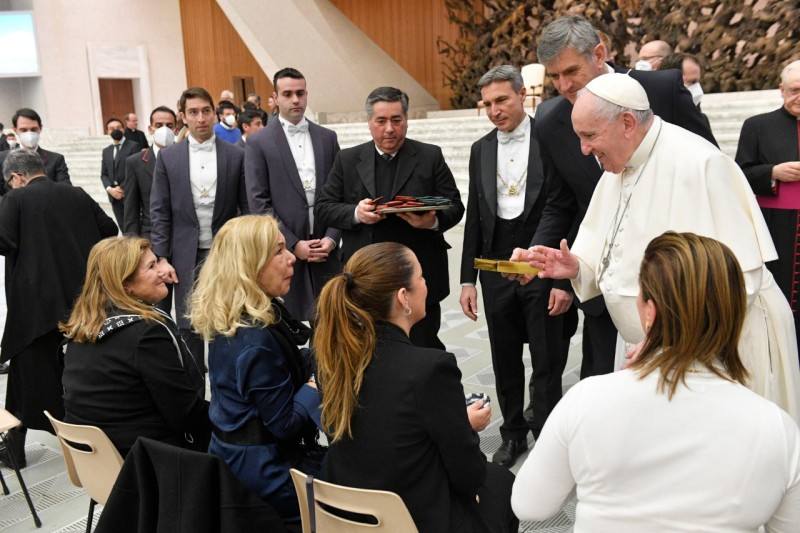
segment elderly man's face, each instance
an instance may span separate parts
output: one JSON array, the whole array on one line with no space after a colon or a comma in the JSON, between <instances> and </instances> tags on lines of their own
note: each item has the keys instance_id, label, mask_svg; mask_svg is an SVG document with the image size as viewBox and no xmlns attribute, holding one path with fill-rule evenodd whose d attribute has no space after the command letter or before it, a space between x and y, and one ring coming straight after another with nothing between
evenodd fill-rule
<instances>
[{"instance_id":1,"label":"elderly man's face","mask_svg":"<svg viewBox=\"0 0 800 533\"><path fill-rule=\"evenodd\" d=\"M127 116L126 125L128 129L134 130L138 128L138 117L134 114L132 113Z\"/></svg>"},{"instance_id":2,"label":"elderly man's face","mask_svg":"<svg viewBox=\"0 0 800 533\"><path fill-rule=\"evenodd\" d=\"M784 107L789 113L796 117L800 117L800 68L795 68L794 70L789 72L786 81L781 83L780 86L781 93L784 101Z\"/></svg>"},{"instance_id":3,"label":"elderly man's face","mask_svg":"<svg viewBox=\"0 0 800 533\"><path fill-rule=\"evenodd\" d=\"M487 114L490 120L500 131L511 132L521 123L525 115L523 104L526 92L524 85L519 92L514 90L510 81L497 81L487 85L481 89L481 97L487 110Z\"/></svg>"},{"instance_id":4,"label":"elderly man's face","mask_svg":"<svg viewBox=\"0 0 800 533\"><path fill-rule=\"evenodd\" d=\"M573 48L566 48L555 58L549 63L545 65L547 73L557 91L571 103L574 104L577 97L577 92L585 86L589 81L606 72L606 66L605 62L606 54L605 46L600 42L588 57Z\"/></svg>"},{"instance_id":5,"label":"elderly man's face","mask_svg":"<svg viewBox=\"0 0 800 533\"><path fill-rule=\"evenodd\" d=\"M597 104L596 97L590 94L586 94L576 100L572 113L572 121L573 127L580 140L582 154L596 156L604 170L616 173L621 173L632 154L627 141L631 137L624 113L615 119L609 120L597 113L596 108ZM629 121L631 116L627 115Z\"/></svg>"},{"instance_id":6,"label":"elderly man's face","mask_svg":"<svg viewBox=\"0 0 800 533\"><path fill-rule=\"evenodd\" d=\"M394 153L398 151L402 145L405 139L408 125L406 115L403 111L402 104L399 102L377 102L372 105L372 115L368 122L370 132L375 143L383 152L390 153Z\"/></svg>"}]
</instances>

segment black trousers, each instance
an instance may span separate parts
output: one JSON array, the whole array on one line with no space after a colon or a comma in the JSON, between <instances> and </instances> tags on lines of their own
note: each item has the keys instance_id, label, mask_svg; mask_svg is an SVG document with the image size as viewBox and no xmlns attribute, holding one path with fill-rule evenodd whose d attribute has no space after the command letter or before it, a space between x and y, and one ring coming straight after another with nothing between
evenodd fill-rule
<instances>
[{"instance_id":1,"label":"black trousers","mask_svg":"<svg viewBox=\"0 0 800 533\"><path fill-rule=\"evenodd\" d=\"M517 440L524 438L529 430L537 437L551 411L563 394L561 380L566 363L569 344L563 333L564 315L550 317L547 311L552 281L536 279L524 287L512 280L504 279L498 273L481 272L480 277L494 370L498 403L504 420L500 428L501 438ZM531 393L531 419L527 421L523 415L525 372L522 356L523 345L528 342L532 361L532 374L529 386Z\"/></svg>"},{"instance_id":2,"label":"black trousers","mask_svg":"<svg viewBox=\"0 0 800 533\"><path fill-rule=\"evenodd\" d=\"M478 495L480 500L478 506L479 513L485 525L490 533L516 533L519 528L519 521L512 511L510 499L512 488L515 477L508 469L492 463L487 463L486 478L483 485L479 488Z\"/></svg>"},{"instance_id":3,"label":"black trousers","mask_svg":"<svg viewBox=\"0 0 800 533\"><path fill-rule=\"evenodd\" d=\"M600 315L591 315L584 313L584 319L582 348L583 354L580 378L583 379L587 377L612 373L614 368L617 334L617 330L607 310L605 308Z\"/></svg>"},{"instance_id":4,"label":"black trousers","mask_svg":"<svg viewBox=\"0 0 800 533\"><path fill-rule=\"evenodd\" d=\"M438 337L438 333L441 325L441 308L440 303L426 303L426 317L413 326L410 332L410 339L416 346L435 348L445 350L445 346Z\"/></svg>"},{"instance_id":5,"label":"black trousers","mask_svg":"<svg viewBox=\"0 0 800 533\"><path fill-rule=\"evenodd\" d=\"M109 195L109 198L116 222L121 232L124 225L124 200L117 200L113 198Z\"/></svg>"}]
</instances>

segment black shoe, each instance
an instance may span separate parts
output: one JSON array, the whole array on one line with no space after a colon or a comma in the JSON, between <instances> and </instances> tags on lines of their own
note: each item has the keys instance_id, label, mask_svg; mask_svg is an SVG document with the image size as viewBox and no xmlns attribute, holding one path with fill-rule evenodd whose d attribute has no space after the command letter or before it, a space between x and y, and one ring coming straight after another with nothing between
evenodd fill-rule
<instances>
[{"instance_id":1,"label":"black shoe","mask_svg":"<svg viewBox=\"0 0 800 533\"><path fill-rule=\"evenodd\" d=\"M9 373L10 366L8 362L4 363L0 363L0 375L7 374Z\"/></svg>"},{"instance_id":2,"label":"black shoe","mask_svg":"<svg viewBox=\"0 0 800 533\"><path fill-rule=\"evenodd\" d=\"M9 451L4 445L0 444L0 465L12 470L14 469L11 463L9 456ZM27 466L27 462L25 457L21 458L17 457L17 467L21 470Z\"/></svg>"},{"instance_id":3,"label":"black shoe","mask_svg":"<svg viewBox=\"0 0 800 533\"><path fill-rule=\"evenodd\" d=\"M492 463L508 468L512 467L520 455L528 449L527 440L524 438L517 440L503 440L502 444L494 454L492 458Z\"/></svg>"}]
</instances>

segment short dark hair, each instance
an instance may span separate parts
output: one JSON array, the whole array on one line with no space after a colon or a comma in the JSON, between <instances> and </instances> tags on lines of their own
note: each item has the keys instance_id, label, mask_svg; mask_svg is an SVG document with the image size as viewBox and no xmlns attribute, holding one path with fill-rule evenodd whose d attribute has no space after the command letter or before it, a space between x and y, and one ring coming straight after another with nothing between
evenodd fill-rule
<instances>
[{"instance_id":1,"label":"short dark hair","mask_svg":"<svg viewBox=\"0 0 800 533\"><path fill-rule=\"evenodd\" d=\"M229 109L233 110L235 114L239 114L239 108L232 102L228 100L221 100L218 104L216 111L216 113L219 117L223 112L224 110Z\"/></svg>"},{"instance_id":2,"label":"short dark hair","mask_svg":"<svg viewBox=\"0 0 800 533\"><path fill-rule=\"evenodd\" d=\"M277 85L278 80L284 78L301 79L305 80L304 76L301 72L294 68L290 67L286 67L281 69L277 71L273 77L273 88L276 93L278 92Z\"/></svg>"},{"instance_id":3,"label":"short dark hair","mask_svg":"<svg viewBox=\"0 0 800 533\"><path fill-rule=\"evenodd\" d=\"M263 121L262 115L258 110L245 109L238 114L237 121L241 130L243 131L243 125L250 125L255 118L262 119L262 123Z\"/></svg>"},{"instance_id":4,"label":"short dark hair","mask_svg":"<svg viewBox=\"0 0 800 533\"><path fill-rule=\"evenodd\" d=\"M255 103L249 101L245 101L242 105L242 109L245 110L256 110L257 108L256 104L253 104Z\"/></svg>"},{"instance_id":5,"label":"short dark hair","mask_svg":"<svg viewBox=\"0 0 800 533\"><path fill-rule=\"evenodd\" d=\"M39 155L35 150L23 149L14 150L8 153L2 165L2 173L3 179L7 182L9 181L12 173L20 174L26 177L33 177L41 175L45 175L44 163Z\"/></svg>"},{"instance_id":6,"label":"short dark hair","mask_svg":"<svg viewBox=\"0 0 800 533\"><path fill-rule=\"evenodd\" d=\"M374 104L380 102L400 102L403 110L403 114L407 116L409 104L409 99L408 95L399 89L392 87L378 87L369 94L366 101L366 110L368 118L371 118Z\"/></svg>"},{"instance_id":7,"label":"short dark hair","mask_svg":"<svg viewBox=\"0 0 800 533\"><path fill-rule=\"evenodd\" d=\"M155 108L151 111L149 119L150 119L150 124L152 124L154 115L159 112L164 112L168 113L172 115L174 120L177 122L177 116L175 112L170 108L162 105Z\"/></svg>"},{"instance_id":8,"label":"short dark hair","mask_svg":"<svg viewBox=\"0 0 800 533\"><path fill-rule=\"evenodd\" d=\"M683 62L688 59L698 65L702 74L703 70L703 67L700 61L696 56L686 53L673 53L664 57L658 70L676 69L682 71L683 67Z\"/></svg>"},{"instance_id":9,"label":"short dark hair","mask_svg":"<svg viewBox=\"0 0 800 533\"><path fill-rule=\"evenodd\" d=\"M124 125L123 121L115 117L110 117L110 118L106 120L104 127L106 129L107 129L109 124L113 122L117 122L121 124L120 125L124 126Z\"/></svg>"},{"instance_id":10,"label":"short dark hair","mask_svg":"<svg viewBox=\"0 0 800 533\"><path fill-rule=\"evenodd\" d=\"M186 101L191 98L200 98L206 100L213 109L214 107L214 101L210 94L205 88L199 87L192 87L183 91L179 100L179 111L184 113L185 109Z\"/></svg>"},{"instance_id":11,"label":"short dark hair","mask_svg":"<svg viewBox=\"0 0 800 533\"><path fill-rule=\"evenodd\" d=\"M12 117L12 124L15 129L17 126L18 118L21 117L27 118L31 120L35 120L41 129L42 123L41 118L39 114L34 110L30 108L19 108Z\"/></svg>"}]
</instances>

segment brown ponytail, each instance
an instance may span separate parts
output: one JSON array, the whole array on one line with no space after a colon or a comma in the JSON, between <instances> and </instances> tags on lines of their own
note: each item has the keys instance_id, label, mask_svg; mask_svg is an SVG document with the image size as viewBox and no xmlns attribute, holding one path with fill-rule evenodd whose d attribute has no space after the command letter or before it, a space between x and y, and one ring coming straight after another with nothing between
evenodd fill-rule
<instances>
[{"instance_id":1,"label":"brown ponytail","mask_svg":"<svg viewBox=\"0 0 800 533\"><path fill-rule=\"evenodd\" d=\"M366 369L371 361L376 345L375 320L389 320L394 294L400 289L411 285L414 270L411 250L397 243L387 242L367 246L357 251L346 264L343 273L333 278L323 287L317 303L314 342L320 381L323 387L322 404L322 423L333 443L345 436L351 437L351 422Z\"/></svg>"}]
</instances>

